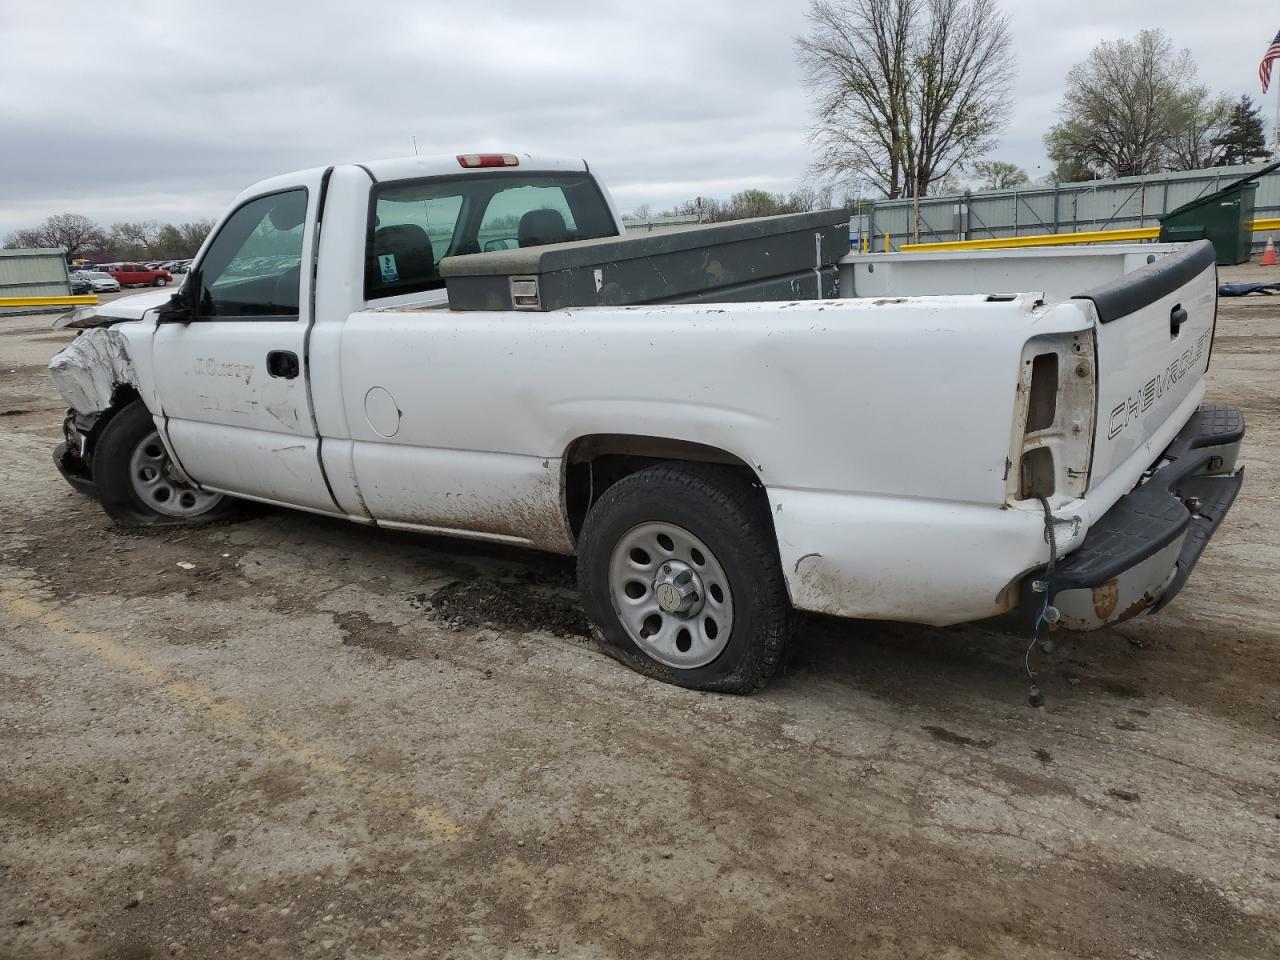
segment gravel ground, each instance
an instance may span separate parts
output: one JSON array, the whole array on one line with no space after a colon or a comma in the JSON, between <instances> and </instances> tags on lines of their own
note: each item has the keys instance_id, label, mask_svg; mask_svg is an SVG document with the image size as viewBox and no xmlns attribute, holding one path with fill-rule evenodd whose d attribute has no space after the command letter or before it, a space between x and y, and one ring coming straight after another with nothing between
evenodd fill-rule
<instances>
[{"instance_id":1,"label":"gravel ground","mask_svg":"<svg viewBox=\"0 0 1280 960\"><path fill-rule=\"evenodd\" d=\"M1280 954L1280 636L1277 622L1280 299L1223 300L1208 397L1241 405L1248 419L1246 490L1186 590L1163 614L1084 637L1067 636L1037 663L1048 706L1029 709L1019 640L985 630L811 620L781 681L751 699L697 694L642 679L601 654L584 639L569 562L521 552L372 530L302 514L265 510L238 524L144 536L113 529L96 504L69 491L50 464L61 408L43 366L68 336L49 332L47 318L0 318L0 958L299 957L1006 957L1273 958ZM1280 275L1247 266L1223 271L1229 277Z\"/></svg>"}]
</instances>

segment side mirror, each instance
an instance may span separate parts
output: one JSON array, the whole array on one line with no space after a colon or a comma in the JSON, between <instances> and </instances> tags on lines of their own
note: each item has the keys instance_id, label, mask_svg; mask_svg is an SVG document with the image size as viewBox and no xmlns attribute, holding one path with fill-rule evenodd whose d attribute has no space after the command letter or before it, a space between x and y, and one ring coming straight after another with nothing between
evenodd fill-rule
<instances>
[{"instance_id":1,"label":"side mirror","mask_svg":"<svg viewBox=\"0 0 1280 960\"><path fill-rule=\"evenodd\" d=\"M157 309L157 325L173 323L189 324L195 319L195 307L187 293L186 284L170 297L169 301Z\"/></svg>"}]
</instances>

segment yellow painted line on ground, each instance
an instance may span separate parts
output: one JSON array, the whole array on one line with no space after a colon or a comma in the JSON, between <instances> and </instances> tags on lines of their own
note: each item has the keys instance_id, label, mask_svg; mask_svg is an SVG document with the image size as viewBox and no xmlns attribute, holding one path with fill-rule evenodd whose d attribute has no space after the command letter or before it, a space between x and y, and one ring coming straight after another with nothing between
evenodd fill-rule
<instances>
[{"instance_id":1,"label":"yellow painted line on ground","mask_svg":"<svg viewBox=\"0 0 1280 960\"><path fill-rule=\"evenodd\" d=\"M41 600L0 589L0 605L7 613L30 624L38 624L54 634L99 657L114 667L134 675L192 712L202 712L226 729L248 739L260 739L279 750L289 758L337 784L360 792L371 802L409 816L429 834L451 837L464 833L464 828L439 811L420 804L408 793L387 790L384 783L329 756L318 748L300 741L290 734L258 722L239 703L219 697L191 682L175 677L141 653L109 637L91 630Z\"/></svg>"},{"instance_id":2,"label":"yellow painted line on ground","mask_svg":"<svg viewBox=\"0 0 1280 960\"><path fill-rule=\"evenodd\" d=\"M0 297L0 307L70 306L95 305L100 301L95 293L85 295L49 296L14 297Z\"/></svg>"}]
</instances>

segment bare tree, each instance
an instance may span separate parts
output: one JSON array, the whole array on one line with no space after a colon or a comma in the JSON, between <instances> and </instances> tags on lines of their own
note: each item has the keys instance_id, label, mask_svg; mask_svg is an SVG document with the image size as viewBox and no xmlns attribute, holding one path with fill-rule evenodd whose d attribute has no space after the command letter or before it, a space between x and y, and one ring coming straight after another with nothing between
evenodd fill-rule
<instances>
[{"instance_id":1,"label":"bare tree","mask_svg":"<svg viewBox=\"0 0 1280 960\"><path fill-rule=\"evenodd\" d=\"M176 228L182 239L181 248L183 252L179 256L183 258L193 258L215 226L215 220L208 218L202 218L196 220L177 224Z\"/></svg>"},{"instance_id":2,"label":"bare tree","mask_svg":"<svg viewBox=\"0 0 1280 960\"><path fill-rule=\"evenodd\" d=\"M1013 188L1029 182L1029 177L1023 169L1015 164L996 160L975 162L970 166L973 172L979 179L983 188L992 190Z\"/></svg>"},{"instance_id":3,"label":"bare tree","mask_svg":"<svg viewBox=\"0 0 1280 960\"><path fill-rule=\"evenodd\" d=\"M818 202L819 192L813 187L807 184L801 184L788 195L785 205L787 212L810 212L820 208Z\"/></svg>"},{"instance_id":4,"label":"bare tree","mask_svg":"<svg viewBox=\"0 0 1280 960\"><path fill-rule=\"evenodd\" d=\"M104 241L104 234L100 226L82 214L64 213L50 216L38 227L15 231L6 237L5 244L7 248L29 247L46 248L63 248L68 258L75 258L88 251L99 248Z\"/></svg>"},{"instance_id":5,"label":"bare tree","mask_svg":"<svg viewBox=\"0 0 1280 960\"><path fill-rule=\"evenodd\" d=\"M25 228L10 232L4 237L4 249L18 249L41 248L47 246L44 233L38 228Z\"/></svg>"},{"instance_id":6,"label":"bare tree","mask_svg":"<svg viewBox=\"0 0 1280 960\"><path fill-rule=\"evenodd\" d=\"M1014 60L1008 22L993 0L812 0L808 15L810 33L796 38L797 55L814 99L815 124L811 136L819 148L813 172L838 179L866 177L889 197L926 194L931 184L962 168L965 159L988 148L1008 120Z\"/></svg>"},{"instance_id":7,"label":"bare tree","mask_svg":"<svg viewBox=\"0 0 1280 960\"><path fill-rule=\"evenodd\" d=\"M111 247L117 251L119 255L129 260L144 259L149 256L159 237L161 226L157 221L139 221L135 222L116 222L111 225L108 232L108 241Z\"/></svg>"},{"instance_id":8,"label":"bare tree","mask_svg":"<svg viewBox=\"0 0 1280 960\"><path fill-rule=\"evenodd\" d=\"M1059 111L1062 120L1044 137L1049 156L1064 170L1092 169L1107 173L1149 173L1163 168L1174 126L1192 91L1196 69L1188 50L1176 51L1171 40L1161 29L1141 30L1133 40L1104 41L1094 48L1086 60L1071 69Z\"/></svg>"}]
</instances>

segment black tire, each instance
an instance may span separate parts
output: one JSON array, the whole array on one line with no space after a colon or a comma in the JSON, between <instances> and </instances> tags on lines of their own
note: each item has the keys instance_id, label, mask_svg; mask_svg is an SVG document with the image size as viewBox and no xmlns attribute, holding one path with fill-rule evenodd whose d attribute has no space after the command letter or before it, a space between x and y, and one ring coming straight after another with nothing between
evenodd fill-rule
<instances>
[{"instance_id":1,"label":"black tire","mask_svg":"<svg viewBox=\"0 0 1280 960\"><path fill-rule=\"evenodd\" d=\"M162 277L156 277L153 282L153 286L158 287L162 287L166 286L167 282L166 278Z\"/></svg>"},{"instance_id":2,"label":"black tire","mask_svg":"<svg viewBox=\"0 0 1280 960\"><path fill-rule=\"evenodd\" d=\"M744 470L713 465L673 463L649 467L623 478L604 492L587 514L578 544L578 582L587 616L598 642L607 653L646 675L690 689L749 694L765 686L781 667L799 619L790 604L765 493ZM610 580L611 559L622 538L644 524L669 523L684 529L708 547L729 581L734 613L728 641L712 662L683 670L658 661L634 641L615 608Z\"/></svg>"},{"instance_id":3,"label":"black tire","mask_svg":"<svg viewBox=\"0 0 1280 960\"><path fill-rule=\"evenodd\" d=\"M135 400L116 413L104 427L95 447L92 460L92 476L100 503L111 518L121 525L131 527L186 526L202 525L225 519L238 509L239 501L223 496L207 510L196 515L174 516L157 510L139 495L130 475L133 455L139 446L156 432L154 421L143 403Z\"/></svg>"}]
</instances>

